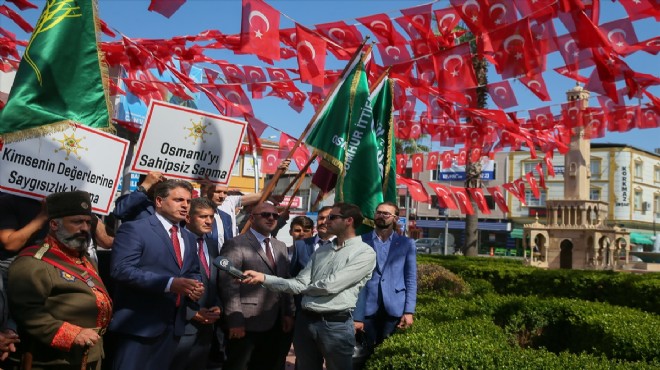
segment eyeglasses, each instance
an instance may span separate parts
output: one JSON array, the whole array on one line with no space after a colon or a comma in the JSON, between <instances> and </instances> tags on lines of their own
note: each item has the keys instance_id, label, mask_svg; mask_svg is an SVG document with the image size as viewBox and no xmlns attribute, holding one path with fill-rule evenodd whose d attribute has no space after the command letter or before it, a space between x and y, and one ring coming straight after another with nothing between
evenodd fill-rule
<instances>
[{"instance_id":1,"label":"eyeglasses","mask_svg":"<svg viewBox=\"0 0 660 370\"><path fill-rule=\"evenodd\" d=\"M342 219L346 218L345 216L338 214L330 214L328 217L329 220L335 220L339 218L343 218Z\"/></svg>"},{"instance_id":2,"label":"eyeglasses","mask_svg":"<svg viewBox=\"0 0 660 370\"><path fill-rule=\"evenodd\" d=\"M280 216L279 215L278 213L262 212L260 213L253 213L253 215L258 215L262 217L267 219L267 218L271 217L275 219L276 219Z\"/></svg>"},{"instance_id":3,"label":"eyeglasses","mask_svg":"<svg viewBox=\"0 0 660 370\"><path fill-rule=\"evenodd\" d=\"M388 212L376 211L375 214L377 216L381 216L386 219L394 216L396 216Z\"/></svg>"}]
</instances>

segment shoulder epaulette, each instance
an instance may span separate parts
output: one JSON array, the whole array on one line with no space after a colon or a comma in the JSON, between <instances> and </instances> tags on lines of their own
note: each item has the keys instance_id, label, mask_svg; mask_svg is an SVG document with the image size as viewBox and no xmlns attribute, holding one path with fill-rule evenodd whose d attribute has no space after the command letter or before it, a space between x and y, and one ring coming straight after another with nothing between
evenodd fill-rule
<instances>
[{"instance_id":1,"label":"shoulder epaulette","mask_svg":"<svg viewBox=\"0 0 660 370\"><path fill-rule=\"evenodd\" d=\"M44 243L34 255L34 258L41 260L45 253L50 249L50 245L48 243Z\"/></svg>"}]
</instances>

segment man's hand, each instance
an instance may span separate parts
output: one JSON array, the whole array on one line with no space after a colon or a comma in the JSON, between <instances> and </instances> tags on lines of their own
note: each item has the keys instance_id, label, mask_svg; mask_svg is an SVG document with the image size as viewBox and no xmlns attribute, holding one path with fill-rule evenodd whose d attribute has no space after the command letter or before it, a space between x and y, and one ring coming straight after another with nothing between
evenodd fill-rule
<instances>
[{"instance_id":1,"label":"man's hand","mask_svg":"<svg viewBox=\"0 0 660 370\"><path fill-rule=\"evenodd\" d=\"M283 332L288 333L293 329L294 325L294 317L292 316L284 316L282 320L282 328Z\"/></svg>"},{"instance_id":2,"label":"man's hand","mask_svg":"<svg viewBox=\"0 0 660 370\"><path fill-rule=\"evenodd\" d=\"M246 278L241 280L241 283L255 285L263 283L265 279L265 275L262 273L255 271L251 270L247 270L242 274L248 277Z\"/></svg>"},{"instance_id":3,"label":"man's hand","mask_svg":"<svg viewBox=\"0 0 660 370\"><path fill-rule=\"evenodd\" d=\"M200 299L204 291L204 287L202 283L198 281L193 279L183 278L174 278L170 287L170 292L178 294L188 296L191 300L196 301Z\"/></svg>"},{"instance_id":4,"label":"man's hand","mask_svg":"<svg viewBox=\"0 0 660 370\"><path fill-rule=\"evenodd\" d=\"M83 347L91 347L95 345L101 338L97 332L93 329L86 328L81 330L79 334L74 338L74 344Z\"/></svg>"},{"instance_id":5,"label":"man's hand","mask_svg":"<svg viewBox=\"0 0 660 370\"><path fill-rule=\"evenodd\" d=\"M237 327L235 328L230 328L229 331L229 338L232 339L240 339L244 337L245 337L245 327Z\"/></svg>"},{"instance_id":6,"label":"man's hand","mask_svg":"<svg viewBox=\"0 0 660 370\"><path fill-rule=\"evenodd\" d=\"M364 322L354 321L354 325L355 333L359 332L357 331L363 332L364 330Z\"/></svg>"},{"instance_id":7,"label":"man's hand","mask_svg":"<svg viewBox=\"0 0 660 370\"><path fill-rule=\"evenodd\" d=\"M290 165L291 161L290 159L284 159L278 166L278 170L286 171Z\"/></svg>"},{"instance_id":8,"label":"man's hand","mask_svg":"<svg viewBox=\"0 0 660 370\"><path fill-rule=\"evenodd\" d=\"M212 324L216 322L220 317L221 309L217 306L209 308L201 308L192 319L205 324Z\"/></svg>"},{"instance_id":9,"label":"man's hand","mask_svg":"<svg viewBox=\"0 0 660 370\"><path fill-rule=\"evenodd\" d=\"M147 191L153 186L160 182L165 181L166 179L162 173L157 171L153 171L148 173L145 179L140 185Z\"/></svg>"},{"instance_id":10,"label":"man's hand","mask_svg":"<svg viewBox=\"0 0 660 370\"><path fill-rule=\"evenodd\" d=\"M397 324L397 328L402 329L406 329L411 326L412 326L413 322L413 315L411 314L404 314L401 318L398 325Z\"/></svg>"},{"instance_id":11,"label":"man's hand","mask_svg":"<svg viewBox=\"0 0 660 370\"><path fill-rule=\"evenodd\" d=\"M7 329L0 333L0 361L3 361L8 358L9 354L16 351L15 343L19 343L20 341L19 337L13 330Z\"/></svg>"}]
</instances>

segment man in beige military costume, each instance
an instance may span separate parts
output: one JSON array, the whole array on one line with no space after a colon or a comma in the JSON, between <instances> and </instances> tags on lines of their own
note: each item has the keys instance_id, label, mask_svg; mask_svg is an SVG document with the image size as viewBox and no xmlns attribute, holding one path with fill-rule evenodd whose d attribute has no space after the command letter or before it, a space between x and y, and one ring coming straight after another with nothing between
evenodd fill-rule
<instances>
[{"instance_id":1,"label":"man in beige military costume","mask_svg":"<svg viewBox=\"0 0 660 370\"><path fill-rule=\"evenodd\" d=\"M49 232L42 244L25 248L9 268L9 278L8 295L11 311L20 335L21 341L16 358L34 369L100 369L103 356L102 336L110 321L112 312L111 301L103 283L98 275L97 268L89 260L86 253L91 237L92 212L89 194L81 191L53 193L46 198Z\"/></svg>"}]
</instances>

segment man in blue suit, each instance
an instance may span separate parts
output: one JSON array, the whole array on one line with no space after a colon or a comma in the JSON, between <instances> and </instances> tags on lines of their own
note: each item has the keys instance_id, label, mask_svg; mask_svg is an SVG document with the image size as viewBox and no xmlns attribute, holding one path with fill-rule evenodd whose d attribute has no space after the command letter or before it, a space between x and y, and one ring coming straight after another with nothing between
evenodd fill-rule
<instances>
[{"instance_id":1,"label":"man in blue suit","mask_svg":"<svg viewBox=\"0 0 660 370\"><path fill-rule=\"evenodd\" d=\"M116 351L113 365L114 369L158 370L169 369L177 344L185 329L187 306L201 297L204 291L194 235L179 226L185 220L192 197L192 187L188 182L180 180L166 180L155 186L154 193L155 214L146 218L121 224L114 241L111 260L111 275L116 283L114 298L114 314L109 329L117 335Z\"/></svg>"},{"instance_id":2,"label":"man in blue suit","mask_svg":"<svg viewBox=\"0 0 660 370\"><path fill-rule=\"evenodd\" d=\"M317 235L312 237L301 240L294 241L293 252L290 264L290 271L291 277L295 277L305 267L309 261L311 256L318 248L326 243L330 243L333 236L334 235L328 232L327 224L328 216L332 210L332 206L325 206L318 211L317 222ZM296 296L296 305L299 309L300 297Z\"/></svg>"},{"instance_id":3,"label":"man in blue suit","mask_svg":"<svg viewBox=\"0 0 660 370\"><path fill-rule=\"evenodd\" d=\"M186 226L189 231L194 234L197 240L197 253L199 257L205 292L199 301L188 307L187 319L190 320L185 327L185 333L181 338L177 347L174 361L170 370L196 370L205 369L208 361L212 343L215 339L215 323L219 319L221 311L217 288L218 269L211 263L218 255L218 249L217 240L208 237L212 227L216 206L207 198L196 198L192 200Z\"/></svg>"},{"instance_id":4,"label":"man in blue suit","mask_svg":"<svg viewBox=\"0 0 660 370\"><path fill-rule=\"evenodd\" d=\"M228 190L227 186L210 184L206 190L206 196L214 205L214 218L211 231L209 235L211 239L216 240L219 252L225 241L232 239L235 235L233 228L233 222L231 215L222 209L221 208L227 196Z\"/></svg>"},{"instance_id":5,"label":"man in blue suit","mask_svg":"<svg viewBox=\"0 0 660 370\"><path fill-rule=\"evenodd\" d=\"M360 293L354 314L355 325L357 330L364 330L368 344L373 346L379 344L388 337L398 328L405 329L413 324L413 316L416 304L417 282L416 249L414 241L395 232L400 208L391 202L383 202L377 206L374 217L375 227L374 231L362 235L362 240L376 250L377 263L371 278Z\"/></svg>"}]
</instances>

